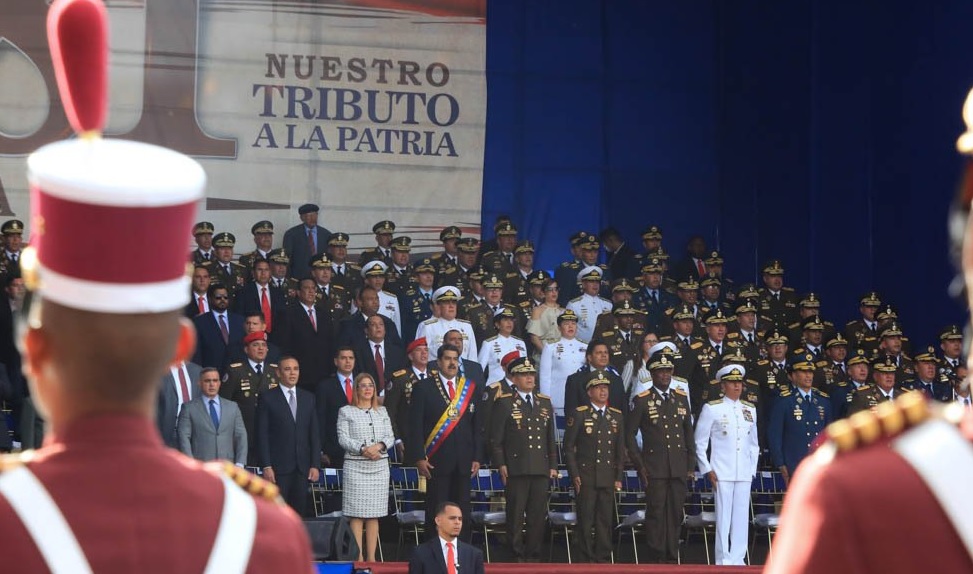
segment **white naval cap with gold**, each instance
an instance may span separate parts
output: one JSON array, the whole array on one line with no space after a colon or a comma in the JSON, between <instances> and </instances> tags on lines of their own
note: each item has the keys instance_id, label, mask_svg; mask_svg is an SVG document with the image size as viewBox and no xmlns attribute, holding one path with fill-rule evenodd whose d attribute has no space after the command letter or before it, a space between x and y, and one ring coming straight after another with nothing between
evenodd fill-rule
<instances>
[{"instance_id":1,"label":"white naval cap with gold","mask_svg":"<svg viewBox=\"0 0 973 574\"><path fill-rule=\"evenodd\" d=\"M71 308L106 313L155 313L179 309L188 302L190 282L186 260L198 202L203 196L206 178L202 167L189 157L172 150L148 144L101 138L107 102L107 14L100 0L56 0L49 13L48 32L57 80L68 118L78 137L44 146L29 156L27 163L31 205L31 242L21 264L26 284L45 298Z\"/></svg>"}]
</instances>

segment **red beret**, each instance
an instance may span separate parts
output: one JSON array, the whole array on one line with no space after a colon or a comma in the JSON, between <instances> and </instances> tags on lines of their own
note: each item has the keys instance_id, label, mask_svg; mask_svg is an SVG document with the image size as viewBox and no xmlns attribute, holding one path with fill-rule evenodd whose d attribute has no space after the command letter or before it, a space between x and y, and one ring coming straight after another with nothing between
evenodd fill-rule
<instances>
[{"instance_id":1,"label":"red beret","mask_svg":"<svg viewBox=\"0 0 973 574\"><path fill-rule=\"evenodd\" d=\"M506 368L509 363L517 358L521 357L520 351L511 351L502 357L501 362L501 367Z\"/></svg>"},{"instance_id":2,"label":"red beret","mask_svg":"<svg viewBox=\"0 0 973 574\"><path fill-rule=\"evenodd\" d=\"M243 341L245 345L249 344L256 341L267 341L267 336L265 331L255 331L250 333L244 337Z\"/></svg>"},{"instance_id":3,"label":"red beret","mask_svg":"<svg viewBox=\"0 0 973 574\"><path fill-rule=\"evenodd\" d=\"M408 345L406 350L409 355L412 351L421 346L428 346L426 338L421 337L414 340Z\"/></svg>"}]
</instances>

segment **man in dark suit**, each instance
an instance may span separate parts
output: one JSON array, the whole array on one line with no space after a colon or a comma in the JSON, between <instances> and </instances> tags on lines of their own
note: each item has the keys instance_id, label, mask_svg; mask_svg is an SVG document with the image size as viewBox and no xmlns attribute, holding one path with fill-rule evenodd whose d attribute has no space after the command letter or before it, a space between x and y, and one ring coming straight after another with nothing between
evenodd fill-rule
<instances>
[{"instance_id":1,"label":"man in dark suit","mask_svg":"<svg viewBox=\"0 0 973 574\"><path fill-rule=\"evenodd\" d=\"M248 438L241 413L235 402L219 397L220 379L218 369L208 368L201 372L199 388L201 392L190 402L186 404L180 413L177 428L179 450L188 456L203 461L218 459L233 461L239 467L245 466L248 454Z\"/></svg>"},{"instance_id":2,"label":"man in dark suit","mask_svg":"<svg viewBox=\"0 0 973 574\"><path fill-rule=\"evenodd\" d=\"M192 276L191 299L184 309L184 313L186 317L191 318L209 311L208 290L211 283L211 263L195 264Z\"/></svg>"},{"instance_id":3,"label":"man in dark suit","mask_svg":"<svg viewBox=\"0 0 973 574\"><path fill-rule=\"evenodd\" d=\"M436 506L435 521L437 536L419 545L416 549L409 563L408 574L456 574L460 572L474 574L484 574L483 554L480 550L458 539L464 523L462 510L456 503L445 501ZM451 556L453 563L448 564Z\"/></svg>"},{"instance_id":4,"label":"man in dark suit","mask_svg":"<svg viewBox=\"0 0 973 574\"><path fill-rule=\"evenodd\" d=\"M671 271L671 276L676 278L681 281L687 278L693 278L697 283L707 276L704 258L707 256L707 250L706 243L702 236L697 235L690 238L686 247L686 257L675 265Z\"/></svg>"},{"instance_id":5,"label":"man in dark suit","mask_svg":"<svg viewBox=\"0 0 973 574\"><path fill-rule=\"evenodd\" d=\"M257 406L256 428L258 436L257 445L264 478L278 485L282 497L300 516L304 516L308 492L308 481L318 481L321 447L314 395L302 389L296 389L300 368L297 360L292 357L283 357L279 367L280 386L264 394Z\"/></svg>"},{"instance_id":6,"label":"man in dark suit","mask_svg":"<svg viewBox=\"0 0 973 574\"><path fill-rule=\"evenodd\" d=\"M573 413L578 407L589 403L586 387L593 371L604 370L605 374L609 381L609 406L624 412L628 412L628 397L626 393L620 376L610 365L610 354L608 344L600 340L589 343L586 352L586 364L577 372L569 376L565 382L564 397L564 412L568 414Z\"/></svg>"},{"instance_id":7,"label":"man in dark suit","mask_svg":"<svg viewBox=\"0 0 973 574\"><path fill-rule=\"evenodd\" d=\"M356 364L358 368L357 372L364 372L370 374L377 383L378 391L384 391L394 372L406 366L407 358L403 349L399 346L386 339L384 316L374 315L366 321L366 346L355 349ZM378 367L380 361L382 368Z\"/></svg>"},{"instance_id":8,"label":"man in dark suit","mask_svg":"<svg viewBox=\"0 0 973 574\"><path fill-rule=\"evenodd\" d=\"M318 225L319 206L312 204L305 204L300 206L298 210L302 224L292 227L285 232L283 240L283 248L290 258L290 277L303 278L309 274L309 262L311 257L325 251L331 234L329 230Z\"/></svg>"},{"instance_id":9,"label":"man in dark suit","mask_svg":"<svg viewBox=\"0 0 973 574\"><path fill-rule=\"evenodd\" d=\"M640 267L637 261L635 252L625 243L618 230L613 227L608 227L599 234L602 245L605 249L608 256L607 264L612 278L616 279L625 278L633 280L640 275Z\"/></svg>"},{"instance_id":10,"label":"man in dark suit","mask_svg":"<svg viewBox=\"0 0 973 574\"><path fill-rule=\"evenodd\" d=\"M357 312L341 320L338 327L337 341L339 346L348 346L354 349L366 347L367 342L365 333L366 319L377 314L379 306L379 296L375 288L366 285L360 289L356 299ZM401 346L402 340L394 322L389 318L379 314L384 318L386 339L395 344Z\"/></svg>"},{"instance_id":11,"label":"man in dark suit","mask_svg":"<svg viewBox=\"0 0 973 574\"><path fill-rule=\"evenodd\" d=\"M229 293L226 287L222 285L211 285L208 293L210 302L211 312L193 318L197 334L197 347L193 362L204 367L222 368L225 362L226 349L228 345L241 342L244 335L244 321L242 316L227 311L229 304Z\"/></svg>"},{"instance_id":12,"label":"man in dark suit","mask_svg":"<svg viewBox=\"0 0 973 574\"><path fill-rule=\"evenodd\" d=\"M163 376L159 391L156 413L157 427L164 443L171 448L178 448L176 429L179 414L183 405L191 401L198 393L201 367L193 363L181 362L170 367L169 371Z\"/></svg>"},{"instance_id":13,"label":"man in dark suit","mask_svg":"<svg viewBox=\"0 0 973 574\"><path fill-rule=\"evenodd\" d=\"M474 382L482 388L485 384L485 375L481 366L478 362L467 359L460 359L459 368L459 374ZM443 343L452 345L459 349L462 357L463 347L463 337L461 332L457 330L450 330L445 333L443 339ZM430 370L438 370L438 362L434 360L428 364Z\"/></svg>"},{"instance_id":14,"label":"man in dark suit","mask_svg":"<svg viewBox=\"0 0 973 574\"><path fill-rule=\"evenodd\" d=\"M298 292L298 301L288 306L278 340L283 352L296 358L301 365L299 386L313 393L319 383L333 371L330 359L333 355L334 341L334 329L332 315L326 303L317 303L317 293L314 281L308 278L301 280Z\"/></svg>"},{"instance_id":15,"label":"man in dark suit","mask_svg":"<svg viewBox=\"0 0 973 574\"><path fill-rule=\"evenodd\" d=\"M430 537L434 531L433 519L439 502L454 500L467 517L470 512L470 478L478 472L481 459L483 438L474 419L482 390L473 382L458 375L460 351L452 345L444 344L438 350L437 357L439 372L437 377L426 379L414 387L411 407L412 423L407 428L406 461L417 467L420 475L428 480L426 504L426 532ZM464 523L463 534L468 537L469 529Z\"/></svg>"},{"instance_id":16,"label":"man in dark suit","mask_svg":"<svg viewBox=\"0 0 973 574\"><path fill-rule=\"evenodd\" d=\"M270 263L266 260L256 260L253 265L253 280L245 285L234 300L234 309L237 313L245 316L253 312L260 312L264 318L265 326L264 330L272 341L277 341L277 334L280 330L282 319L286 309L286 300L284 290L271 285Z\"/></svg>"},{"instance_id":17,"label":"man in dark suit","mask_svg":"<svg viewBox=\"0 0 973 574\"><path fill-rule=\"evenodd\" d=\"M316 390L316 405L323 452L322 463L328 467L339 468L343 467L344 450L338 442L337 433L337 419L340 408L353 402L354 395L353 388L353 379L356 365L354 352L350 347L339 346L334 354L333 362L335 369L335 374L321 381Z\"/></svg>"}]
</instances>

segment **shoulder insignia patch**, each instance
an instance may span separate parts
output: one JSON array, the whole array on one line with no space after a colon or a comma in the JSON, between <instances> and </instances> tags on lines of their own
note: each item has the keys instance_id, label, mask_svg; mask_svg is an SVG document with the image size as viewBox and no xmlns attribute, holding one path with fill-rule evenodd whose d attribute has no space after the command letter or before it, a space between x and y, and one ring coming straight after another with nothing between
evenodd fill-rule
<instances>
[{"instance_id":1,"label":"shoulder insignia patch","mask_svg":"<svg viewBox=\"0 0 973 574\"><path fill-rule=\"evenodd\" d=\"M550 396L545 394L539 393L538 393L535 395L539 398L550 400Z\"/></svg>"},{"instance_id":2,"label":"shoulder insignia patch","mask_svg":"<svg viewBox=\"0 0 973 574\"><path fill-rule=\"evenodd\" d=\"M407 373L407 369L402 369L394 372L393 373L393 377L398 377L403 375Z\"/></svg>"},{"instance_id":3,"label":"shoulder insignia patch","mask_svg":"<svg viewBox=\"0 0 973 574\"><path fill-rule=\"evenodd\" d=\"M609 407L608 410L611 412L613 412L621 414L622 412L621 410L613 407Z\"/></svg>"},{"instance_id":4,"label":"shoulder insignia patch","mask_svg":"<svg viewBox=\"0 0 973 574\"><path fill-rule=\"evenodd\" d=\"M613 331L607 331L602 333L602 337L609 337L614 336L615 332Z\"/></svg>"},{"instance_id":5,"label":"shoulder insignia patch","mask_svg":"<svg viewBox=\"0 0 973 574\"><path fill-rule=\"evenodd\" d=\"M470 321L465 319L457 318L455 320L461 323L471 324L471 322Z\"/></svg>"},{"instance_id":6,"label":"shoulder insignia patch","mask_svg":"<svg viewBox=\"0 0 973 574\"><path fill-rule=\"evenodd\" d=\"M438 318L434 317L423 321L424 326L425 325L431 325L435 324L438 320Z\"/></svg>"},{"instance_id":7,"label":"shoulder insignia patch","mask_svg":"<svg viewBox=\"0 0 973 574\"><path fill-rule=\"evenodd\" d=\"M723 400L721 399L718 399L710 401L706 404L713 405L717 405L722 404Z\"/></svg>"},{"instance_id":8,"label":"shoulder insignia patch","mask_svg":"<svg viewBox=\"0 0 973 574\"><path fill-rule=\"evenodd\" d=\"M694 350L695 350L699 349L703 347L703 343L698 341L690 344L690 348Z\"/></svg>"},{"instance_id":9,"label":"shoulder insignia patch","mask_svg":"<svg viewBox=\"0 0 973 574\"><path fill-rule=\"evenodd\" d=\"M581 297L580 296L570 300L569 303L577 302L581 300L583 298Z\"/></svg>"},{"instance_id":10,"label":"shoulder insignia patch","mask_svg":"<svg viewBox=\"0 0 973 574\"><path fill-rule=\"evenodd\" d=\"M650 391L650 389L647 390L642 392L637 395L639 397L645 397L649 395Z\"/></svg>"},{"instance_id":11,"label":"shoulder insignia patch","mask_svg":"<svg viewBox=\"0 0 973 574\"><path fill-rule=\"evenodd\" d=\"M741 400L740 403L751 408L756 408L756 407L753 403L743 400Z\"/></svg>"},{"instance_id":12,"label":"shoulder insignia patch","mask_svg":"<svg viewBox=\"0 0 973 574\"><path fill-rule=\"evenodd\" d=\"M758 360L756 364L762 366L768 365L770 362L769 360L765 359L760 359L762 360Z\"/></svg>"},{"instance_id":13,"label":"shoulder insignia patch","mask_svg":"<svg viewBox=\"0 0 973 574\"><path fill-rule=\"evenodd\" d=\"M672 388L672 391L676 394L682 396L687 396L686 392L679 388Z\"/></svg>"},{"instance_id":14,"label":"shoulder insignia patch","mask_svg":"<svg viewBox=\"0 0 973 574\"><path fill-rule=\"evenodd\" d=\"M791 392L789 388L784 388L779 392L779 396L784 397L790 396Z\"/></svg>"},{"instance_id":15,"label":"shoulder insignia patch","mask_svg":"<svg viewBox=\"0 0 973 574\"><path fill-rule=\"evenodd\" d=\"M583 412L588 410L590 408L586 405L582 405L584 406L580 406L576 407L576 411L579 412Z\"/></svg>"},{"instance_id":16,"label":"shoulder insignia patch","mask_svg":"<svg viewBox=\"0 0 973 574\"><path fill-rule=\"evenodd\" d=\"M228 366L231 368L236 368L241 366L244 364L241 362L236 362L238 363L233 363Z\"/></svg>"}]
</instances>

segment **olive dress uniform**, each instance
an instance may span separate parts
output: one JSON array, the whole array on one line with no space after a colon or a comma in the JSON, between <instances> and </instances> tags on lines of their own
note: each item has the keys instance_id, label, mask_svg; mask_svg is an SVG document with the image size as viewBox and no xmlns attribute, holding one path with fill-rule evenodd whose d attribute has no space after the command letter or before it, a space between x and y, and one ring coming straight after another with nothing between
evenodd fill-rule
<instances>
[{"instance_id":1,"label":"olive dress uniform","mask_svg":"<svg viewBox=\"0 0 973 574\"><path fill-rule=\"evenodd\" d=\"M428 378L433 378L437 377L437 372L431 369L427 370L424 377L420 378L411 366L394 372L386 387L383 403L389 415L395 437L399 440L403 440L407 436L410 419L409 415L411 404L413 387Z\"/></svg>"},{"instance_id":2,"label":"olive dress uniform","mask_svg":"<svg viewBox=\"0 0 973 574\"><path fill-rule=\"evenodd\" d=\"M696 456L691 413L687 395L673 388L663 391L654 386L635 398L625 423L628 450L639 472L648 478L646 490L646 529L649 550L656 561L676 561L678 557L678 545L689 476L696 464ZM640 454L634 438L639 430L642 436L642 449Z\"/></svg>"},{"instance_id":3,"label":"olive dress uniform","mask_svg":"<svg viewBox=\"0 0 973 574\"><path fill-rule=\"evenodd\" d=\"M612 526L615 483L622 480L625 459L623 413L619 410L606 406L600 410L591 405L578 406L567 418L564 439L564 454L570 477L581 479L581 488L577 495L576 505L578 518L579 543L582 559L589 562L610 563L612 547Z\"/></svg>"},{"instance_id":4,"label":"olive dress uniform","mask_svg":"<svg viewBox=\"0 0 973 574\"><path fill-rule=\"evenodd\" d=\"M350 294L354 294L358 292L363 285L363 279L361 275L361 267L356 264L348 262L343 263L339 263L332 261L331 265L333 270L332 283L341 286Z\"/></svg>"},{"instance_id":5,"label":"olive dress uniform","mask_svg":"<svg viewBox=\"0 0 973 574\"><path fill-rule=\"evenodd\" d=\"M608 344L611 365L619 372L623 371L626 363L630 361L637 362L641 353L641 341L645 334L644 330L634 327L626 332L616 326L610 330L597 333L596 338Z\"/></svg>"},{"instance_id":6,"label":"olive dress uniform","mask_svg":"<svg viewBox=\"0 0 973 574\"><path fill-rule=\"evenodd\" d=\"M255 421L256 406L261 394L277 387L280 383L277 372L278 365L264 362L261 367L260 375L252 368L249 361L243 361L235 363L231 363L223 377L219 392L221 397L235 402L239 407L247 433L249 446L248 455L248 465L257 466L257 455Z\"/></svg>"},{"instance_id":7,"label":"olive dress uniform","mask_svg":"<svg viewBox=\"0 0 973 574\"><path fill-rule=\"evenodd\" d=\"M547 395L535 393L530 394L530 404L515 390L510 394L504 394L497 401L491 414L491 429L492 463L499 467L506 466L508 474L505 493L507 522L506 529L513 556L519 561L534 561L538 559L544 535L550 475L557 467L557 450L553 407ZM531 360L522 358L511 363L511 371L516 368L515 363ZM526 537L523 531L526 523Z\"/></svg>"}]
</instances>

